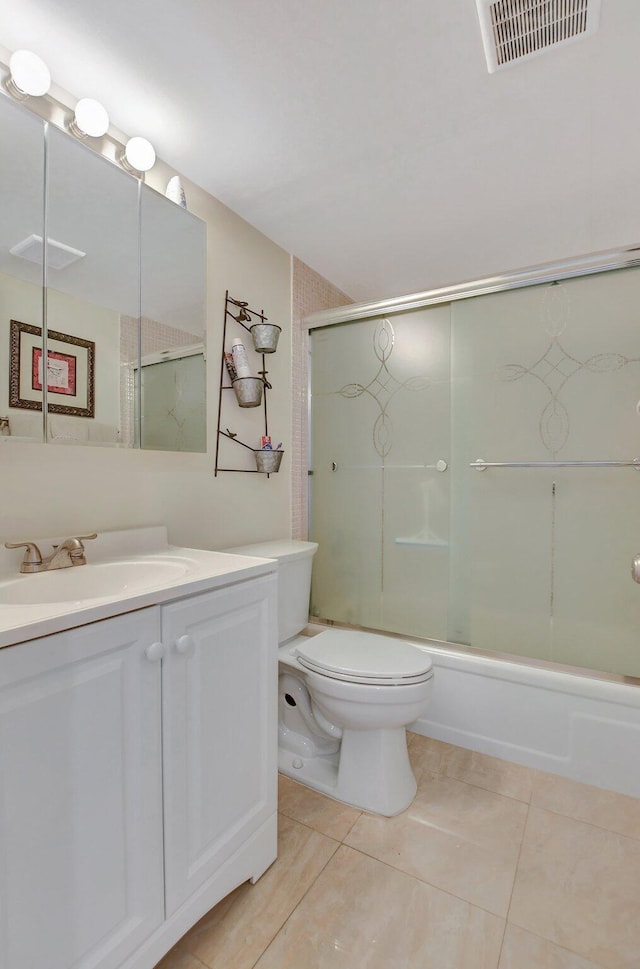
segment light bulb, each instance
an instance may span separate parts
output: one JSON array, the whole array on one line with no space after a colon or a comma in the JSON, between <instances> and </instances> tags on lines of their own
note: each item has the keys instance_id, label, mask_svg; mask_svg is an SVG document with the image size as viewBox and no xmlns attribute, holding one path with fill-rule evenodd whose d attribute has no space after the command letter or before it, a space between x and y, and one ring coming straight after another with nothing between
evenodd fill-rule
<instances>
[{"instance_id":1,"label":"light bulb","mask_svg":"<svg viewBox=\"0 0 640 969\"><path fill-rule=\"evenodd\" d=\"M109 118L105 109L98 101L88 98L84 98L78 101L75 110L74 125L81 135L87 135L93 137L101 137L107 132L109 125Z\"/></svg>"},{"instance_id":2,"label":"light bulb","mask_svg":"<svg viewBox=\"0 0 640 969\"><path fill-rule=\"evenodd\" d=\"M139 136L135 136L128 141L125 147L124 157L125 161L130 167L139 172L145 172L150 170L156 162L156 154L154 148L148 140Z\"/></svg>"},{"instance_id":3,"label":"light bulb","mask_svg":"<svg viewBox=\"0 0 640 969\"><path fill-rule=\"evenodd\" d=\"M41 96L47 93L51 84L51 76L46 64L35 54L27 50L18 50L13 53L9 63L12 81L19 95Z\"/></svg>"}]
</instances>

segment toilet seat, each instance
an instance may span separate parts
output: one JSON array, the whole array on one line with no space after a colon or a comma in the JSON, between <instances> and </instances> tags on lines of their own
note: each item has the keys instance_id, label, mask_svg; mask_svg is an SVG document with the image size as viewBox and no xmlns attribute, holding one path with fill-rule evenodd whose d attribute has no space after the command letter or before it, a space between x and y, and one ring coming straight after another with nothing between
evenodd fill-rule
<instances>
[{"instance_id":1,"label":"toilet seat","mask_svg":"<svg viewBox=\"0 0 640 969\"><path fill-rule=\"evenodd\" d=\"M314 673L333 679L378 686L399 686L426 682L433 677L432 664L426 652L401 640L353 630L329 629L315 636L309 637L295 648L294 654L298 663Z\"/></svg>"}]
</instances>

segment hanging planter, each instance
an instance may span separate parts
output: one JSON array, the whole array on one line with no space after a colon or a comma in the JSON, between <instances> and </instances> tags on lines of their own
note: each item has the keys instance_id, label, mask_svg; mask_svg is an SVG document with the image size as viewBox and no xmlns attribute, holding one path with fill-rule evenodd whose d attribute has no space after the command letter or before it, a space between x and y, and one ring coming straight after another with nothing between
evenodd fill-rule
<instances>
[{"instance_id":1,"label":"hanging planter","mask_svg":"<svg viewBox=\"0 0 640 969\"><path fill-rule=\"evenodd\" d=\"M242 408L259 407L262 401L264 382L260 377L240 377L233 380L232 384L238 404Z\"/></svg>"},{"instance_id":2,"label":"hanging planter","mask_svg":"<svg viewBox=\"0 0 640 969\"><path fill-rule=\"evenodd\" d=\"M266 449L262 450L254 450L257 471L268 474L278 472L284 454L284 450L275 450Z\"/></svg>"},{"instance_id":3,"label":"hanging planter","mask_svg":"<svg viewBox=\"0 0 640 969\"><path fill-rule=\"evenodd\" d=\"M250 330L253 341L254 349L259 353L272 353L276 351L279 337L281 330L280 326L273 324L262 322L251 326Z\"/></svg>"}]
</instances>

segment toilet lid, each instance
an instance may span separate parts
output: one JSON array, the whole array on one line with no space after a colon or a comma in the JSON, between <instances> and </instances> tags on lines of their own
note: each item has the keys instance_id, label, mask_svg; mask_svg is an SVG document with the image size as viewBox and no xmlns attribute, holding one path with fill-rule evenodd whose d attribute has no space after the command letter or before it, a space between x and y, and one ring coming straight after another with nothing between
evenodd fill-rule
<instances>
[{"instance_id":1,"label":"toilet lid","mask_svg":"<svg viewBox=\"0 0 640 969\"><path fill-rule=\"evenodd\" d=\"M330 629L308 638L296 647L296 656L301 665L310 670L329 677L373 685L404 685L422 682L432 677L431 661L426 652L401 640L355 630Z\"/></svg>"}]
</instances>

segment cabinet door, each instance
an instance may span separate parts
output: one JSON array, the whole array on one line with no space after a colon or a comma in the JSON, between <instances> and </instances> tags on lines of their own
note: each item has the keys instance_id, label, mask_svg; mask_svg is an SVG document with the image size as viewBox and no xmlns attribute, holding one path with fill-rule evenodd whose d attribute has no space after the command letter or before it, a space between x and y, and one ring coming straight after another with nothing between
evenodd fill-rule
<instances>
[{"instance_id":1,"label":"cabinet door","mask_svg":"<svg viewBox=\"0 0 640 969\"><path fill-rule=\"evenodd\" d=\"M167 916L171 915L276 809L277 769L277 673L276 576L269 576L163 607L163 639L168 653L163 668L163 712L165 807L165 856Z\"/></svg>"},{"instance_id":2,"label":"cabinet door","mask_svg":"<svg viewBox=\"0 0 640 969\"><path fill-rule=\"evenodd\" d=\"M163 920L161 781L161 663L148 660L144 649L160 637L159 608L152 608L0 650L0 968L9 969L115 969Z\"/></svg>"}]
</instances>

